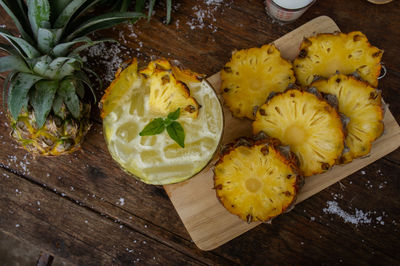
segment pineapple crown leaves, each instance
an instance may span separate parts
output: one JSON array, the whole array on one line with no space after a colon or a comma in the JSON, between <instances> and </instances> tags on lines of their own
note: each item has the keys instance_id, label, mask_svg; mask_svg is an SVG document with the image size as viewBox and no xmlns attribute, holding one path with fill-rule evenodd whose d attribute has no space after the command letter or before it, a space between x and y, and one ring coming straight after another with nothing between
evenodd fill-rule
<instances>
[{"instance_id":1,"label":"pineapple crown leaves","mask_svg":"<svg viewBox=\"0 0 400 266\"><path fill-rule=\"evenodd\" d=\"M130 4L131 4L132 0L120 0L115 2L114 9L118 9L122 12L123 12L127 11ZM136 0L135 3L135 12L144 12L147 0ZM172 4L172 0L166 0L166 5L167 9L166 14L166 24L169 24L171 20ZM156 1L157 0L149 0L148 7L148 11L147 18L149 21L151 17L153 12Z\"/></svg>"},{"instance_id":2,"label":"pineapple crown leaves","mask_svg":"<svg viewBox=\"0 0 400 266\"><path fill-rule=\"evenodd\" d=\"M62 118L66 116L64 104L73 117L80 118L80 100L84 97L85 87L90 89L95 99L93 87L85 71L94 74L99 82L100 78L85 66L78 53L88 47L104 41L113 41L109 39L92 41L87 35L97 30L110 27L127 20L143 18L144 14L137 12L115 12L94 16L87 20L87 12L101 1L99 0L0 0L0 4L12 19L22 37L17 37L5 29L0 29L0 34L10 45L0 44L0 49L10 54L0 58L0 72L10 71L3 86L3 104L8 90L7 103L11 116L16 120L21 110L27 107L28 103L34 108L37 127L41 128L51 110Z\"/></svg>"}]
</instances>

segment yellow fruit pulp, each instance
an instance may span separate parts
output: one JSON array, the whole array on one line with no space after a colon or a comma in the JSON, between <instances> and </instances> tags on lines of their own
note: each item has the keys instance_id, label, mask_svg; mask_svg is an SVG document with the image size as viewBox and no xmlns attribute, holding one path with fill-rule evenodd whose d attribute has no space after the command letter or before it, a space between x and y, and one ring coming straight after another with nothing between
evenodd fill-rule
<instances>
[{"instance_id":1,"label":"yellow fruit pulp","mask_svg":"<svg viewBox=\"0 0 400 266\"><path fill-rule=\"evenodd\" d=\"M191 94L198 102L203 107L199 109L198 117L194 119L187 116L180 117L177 121L183 126L185 133L185 148L181 148L176 142L169 137L166 131L160 134L152 136L139 136L139 132L151 121L159 116L151 112L149 103L150 93L150 86L145 77L138 76L135 71L131 72L132 68L121 72L116 90L118 97L113 96L114 87L107 97L111 99L118 98L118 104L112 104L112 108L108 112L103 121L105 138L111 155L121 166L125 170L146 183L153 184L167 184L179 182L191 177L205 167L212 158L218 146L223 131L223 115L221 105L212 87L205 81L188 83ZM102 105L104 110L110 107L103 104L107 102L107 98ZM126 92L121 96L121 91ZM135 77L131 80L131 75Z\"/></svg>"}]
</instances>

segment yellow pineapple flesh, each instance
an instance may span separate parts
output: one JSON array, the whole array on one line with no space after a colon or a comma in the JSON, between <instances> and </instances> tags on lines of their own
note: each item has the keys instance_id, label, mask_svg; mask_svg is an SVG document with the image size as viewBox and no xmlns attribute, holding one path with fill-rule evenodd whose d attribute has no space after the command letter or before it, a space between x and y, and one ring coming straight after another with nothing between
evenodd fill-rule
<instances>
[{"instance_id":1,"label":"yellow pineapple flesh","mask_svg":"<svg viewBox=\"0 0 400 266\"><path fill-rule=\"evenodd\" d=\"M316 78L321 76L328 78L337 72L344 74L350 74L356 71L360 77L375 87L377 87L381 66L380 62L382 57L383 51L371 45L365 35L358 31L354 31L347 34L338 32L331 34L321 34L304 39L300 47L300 53L293 63L296 77L298 83L303 86L311 84Z\"/></svg>"},{"instance_id":2,"label":"yellow pineapple flesh","mask_svg":"<svg viewBox=\"0 0 400 266\"><path fill-rule=\"evenodd\" d=\"M246 49L234 52L230 61L226 64L221 72L221 85L222 95L227 106L228 106L235 117L246 117L250 119L254 119L255 110L264 103L271 92L280 92L285 90L288 85L295 82L294 74L291 63L281 57L279 50L273 45L265 45L260 48L254 48Z\"/></svg>"},{"instance_id":3,"label":"yellow pineapple flesh","mask_svg":"<svg viewBox=\"0 0 400 266\"><path fill-rule=\"evenodd\" d=\"M278 139L285 145L289 145L298 158L300 163L300 168L303 172L305 176L322 173L330 168L340 156L344 147L344 134L341 120L336 110L320 96L306 91L294 89L289 89L283 93L279 93L270 99L267 103L260 107L256 115L256 119L253 123L253 132L256 134L262 131L268 135Z\"/></svg>"},{"instance_id":4,"label":"yellow pineapple flesh","mask_svg":"<svg viewBox=\"0 0 400 266\"><path fill-rule=\"evenodd\" d=\"M192 72L188 71L182 71L178 68L173 66L166 60L161 59L156 61L151 62L148 67L139 72L149 78L150 86L149 108L155 114L165 116L179 108L181 108L181 115L193 118L197 118L200 106L194 98L190 96L190 91L185 82L200 82L196 75Z\"/></svg>"},{"instance_id":5,"label":"yellow pineapple flesh","mask_svg":"<svg viewBox=\"0 0 400 266\"><path fill-rule=\"evenodd\" d=\"M297 167L295 157L291 156L285 157L285 155L278 150L279 141L270 139L254 141L250 139L240 139L236 143L232 143L221 156L215 167L214 174L214 183L217 196L225 208L233 214L237 215L243 220L249 223L256 221L266 222L287 210L294 202L298 191L301 185L302 178Z\"/></svg>"},{"instance_id":6,"label":"yellow pineapple flesh","mask_svg":"<svg viewBox=\"0 0 400 266\"><path fill-rule=\"evenodd\" d=\"M372 142L382 134L384 128L383 121L383 112L381 96L379 91L365 82L358 80L352 76L340 75L335 75L330 78L313 82L310 86L314 87L320 91L327 94L332 94L336 96L338 100L338 104L339 112L343 113L349 120L347 127L347 135L345 141L347 148L341 159L342 164L350 162L354 159L368 154L371 148Z\"/></svg>"}]
</instances>

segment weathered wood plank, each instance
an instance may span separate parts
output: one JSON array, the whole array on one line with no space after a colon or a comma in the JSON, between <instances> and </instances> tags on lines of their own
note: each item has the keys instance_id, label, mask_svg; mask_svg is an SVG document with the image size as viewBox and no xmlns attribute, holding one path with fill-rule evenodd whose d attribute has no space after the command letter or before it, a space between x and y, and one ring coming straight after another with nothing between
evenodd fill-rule
<instances>
[{"instance_id":1,"label":"weathered wood plank","mask_svg":"<svg viewBox=\"0 0 400 266\"><path fill-rule=\"evenodd\" d=\"M167 263L196 265L201 262L144 235L129 227L105 217L78 205L70 199L62 197L46 188L40 186L0 168L0 192L1 196L0 205L3 214L0 220L0 227L5 231L36 244L49 251L52 255L70 260L80 265L101 265L121 264L140 262L147 264L159 264L163 265Z\"/></svg>"}]
</instances>

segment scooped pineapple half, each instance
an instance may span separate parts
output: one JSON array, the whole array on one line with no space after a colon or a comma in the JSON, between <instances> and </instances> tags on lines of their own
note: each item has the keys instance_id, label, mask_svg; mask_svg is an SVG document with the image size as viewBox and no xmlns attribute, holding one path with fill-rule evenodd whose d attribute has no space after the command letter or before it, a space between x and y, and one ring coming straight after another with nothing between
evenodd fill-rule
<instances>
[{"instance_id":1,"label":"scooped pineapple half","mask_svg":"<svg viewBox=\"0 0 400 266\"><path fill-rule=\"evenodd\" d=\"M124 170L145 183L159 185L181 182L193 176L199 172L209 163L218 147L223 131L223 113L221 105L213 88L200 75L189 70L182 69L172 64L167 60L161 59L150 62L147 67L139 72L137 60L135 58L130 65L123 70L118 71L114 80L106 91L101 101L104 133L109 152ZM180 145L170 137L168 129L153 135L140 135L148 125L157 120L163 120L166 124L180 123L184 133L184 145Z\"/></svg>"}]
</instances>

